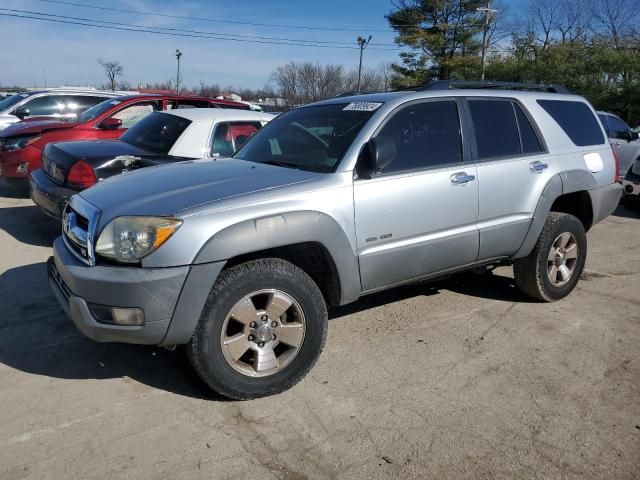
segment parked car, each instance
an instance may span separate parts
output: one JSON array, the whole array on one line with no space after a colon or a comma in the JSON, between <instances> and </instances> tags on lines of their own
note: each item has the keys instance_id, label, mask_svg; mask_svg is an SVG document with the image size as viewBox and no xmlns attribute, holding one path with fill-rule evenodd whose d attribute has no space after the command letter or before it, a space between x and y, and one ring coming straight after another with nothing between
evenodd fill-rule
<instances>
[{"instance_id":1,"label":"parked car","mask_svg":"<svg viewBox=\"0 0 640 480\"><path fill-rule=\"evenodd\" d=\"M203 109L183 109L151 113L131 127L118 140L102 140L50 143L45 147L42 157L43 168L33 171L30 178L31 199L46 213L60 220L65 203L71 196L109 177L128 171L158 165L193 159L229 156L252 135L271 119L272 115L249 111L213 108Z\"/></svg>"},{"instance_id":2,"label":"parked car","mask_svg":"<svg viewBox=\"0 0 640 480\"><path fill-rule=\"evenodd\" d=\"M628 171L622 181L622 184L624 192L623 201L627 206L636 208L640 207L640 158L637 158Z\"/></svg>"},{"instance_id":3,"label":"parked car","mask_svg":"<svg viewBox=\"0 0 640 480\"><path fill-rule=\"evenodd\" d=\"M85 110L109 98L117 97L116 93L93 90L82 90L78 89L68 90L51 90L24 92L10 96L0 101L0 130L4 129L12 124L31 117L49 117L63 119L72 119Z\"/></svg>"},{"instance_id":4,"label":"parked car","mask_svg":"<svg viewBox=\"0 0 640 480\"><path fill-rule=\"evenodd\" d=\"M632 131L626 123L616 115L605 112L598 112L598 115L603 125L616 154L619 165L619 176L623 178L636 159L640 158L640 143L638 140L640 136L637 132Z\"/></svg>"},{"instance_id":5,"label":"parked car","mask_svg":"<svg viewBox=\"0 0 640 480\"><path fill-rule=\"evenodd\" d=\"M592 107L583 98L567 94L513 90L513 84L436 82L408 91L340 97L299 108L278 116L253 136L230 160L184 162L127 173L71 197L63 218L63 235L54 241L54 255L48 262L48 275L56 297L80 331L96 341L185 346L194 369L211 389L231 398L245 399L281 392L298 382L314 365L324 345L327 331L327 305L345 305L367 294L460 271L513 263L516 287L534 299L548 302L564 298L576 287L588 253L586 231L613 212L621 195L612 149ZM562 93L560 86L544 89ZM463 89L474 85L494 88Z\"/></svg>"},{"instance_id":6,"label":"parked car","mask_svg":"<svg viewBox=\"0 0 640 480\"><path fill-rule=\"evenodd\" d=\"M72 121L44 119L39 118L13 125L0 132L0 176L13 182L26 185L31 172L41 167L42 150L47 143L74 140L113 139L119 137L128 128L153 111L189 108L229 108L249 110L248 106L237 102L199 97L190 97L170 95L133 95L109 99L85 111Z\"/></svg>"}]
</instances>

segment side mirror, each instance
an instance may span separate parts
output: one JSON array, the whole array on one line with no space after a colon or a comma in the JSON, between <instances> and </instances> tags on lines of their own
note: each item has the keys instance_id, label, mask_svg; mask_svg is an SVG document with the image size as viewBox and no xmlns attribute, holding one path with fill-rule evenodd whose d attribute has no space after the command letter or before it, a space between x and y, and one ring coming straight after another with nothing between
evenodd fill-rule
<instances>
[{"instance_id":1,"label":"side mirror","mask_svg":"<svg viewBox=\"0 0 640 480\"><path fill-rule=\"evenodd\" d=\"M395 142L390 137L382 136L378 136L370 139L367 145L368 153L368 168L371 174L379 173L393 161L397 155L397 148Z\"/></svg>"},{"instance_id":2,"label":"side mirror","mask_svg":"<svg viewBox=\"0 0 640 480\"><path fill-rule=\"evenodd\" d=\"M640 132L636 131L632 131L630 137L630 141L635 141L639 139L640 139Z\"/></svg>"},{"instance_id":3,"label":"side mirror","mask_svg":"<svg viewBox=\"0 0 640 480\"><path fill-rule=\"evenodd\" d=\"M22 120L27 117L30 116L30 110L24 107L20 107L15 110L14 115L20 119L21 120Z\"/></svg>"},{"instance_id":4,"label":"side mirror","mask_svg":"<svg viewBox=\"0 0 640 480\"><path fill-rule=\"evenodd\" d=\"M109 118L106 118L100 123L99 128L107 130L113 130L118 129L122 127L122 120L120 119L115 118L111 117L107 117Z\"/></svg>"}]
</instances>

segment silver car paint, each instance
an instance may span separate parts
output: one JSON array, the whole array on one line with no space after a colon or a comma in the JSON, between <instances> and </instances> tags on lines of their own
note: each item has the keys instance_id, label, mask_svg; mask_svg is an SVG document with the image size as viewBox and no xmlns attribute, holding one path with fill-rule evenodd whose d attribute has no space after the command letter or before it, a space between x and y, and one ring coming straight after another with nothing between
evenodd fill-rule
<instances>
[{"instance_id":1,"label":"silver car paint","mask_svg":"<svg viewBox=\"0 0 640 480\"><path fill-rule=\"evenodd\" d=\"M252 242L238 240L244 237L252 238L256 247L280 245L285 237L291 244L309 239L299 221L306 221L311 232L317 219L329 218L341 230L318 233L315 239L334 255L337 248L351 257L340 276L342 294L341 303L352 301L360 294L497 258L526 255L543 227L539 220L545 217L554 199L561 193L611 186L614 176L613 156L608 143L593 147L576 147L550 116L535 101L542 98L581 101L578 97L567 95L476 90L379 94L329 100L321 103L348 103L352 101L387 101L373 115L352 144L334 174L319 174L230 159L194 161L148 169L121 175L83 192L82 197L102 210L99 231L113 218L123 215L174 215L184 220L182 227L159 249L142 260L142 267L166 267L223 261L245 251ZM548 154L505 159L364 179L354 179L354 169L361 150L385 118L398 107L408 102L450 96L515 98L522 104L536 121L548 149ZM584 155L595 152L603 159L603 169L593 172L587 172ZM474 176L475 180L463 186L451 184L451 175L461 172ZM302 212L294 228L290 228L286 218L297 212ZM549 166L540 173L530 170L536 160ZM330 242L337 235L343 235L343 242ZM610 196L620 193L612 186ZM216 248L223 239L225 248Z\"/></svg>"}]
</instances>

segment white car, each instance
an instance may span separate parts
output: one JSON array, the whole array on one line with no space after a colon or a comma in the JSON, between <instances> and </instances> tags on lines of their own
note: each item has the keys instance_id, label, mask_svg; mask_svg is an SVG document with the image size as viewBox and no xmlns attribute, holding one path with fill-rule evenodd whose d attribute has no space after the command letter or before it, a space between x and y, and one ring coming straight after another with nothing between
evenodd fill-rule
<instances>
[{"instance_id":1,"label":"white car","mask_svg":"<svg viewBox=\"0 0 640 480\"><path fill-rule=\"evenodd\" d=\"M56 89L43 91L32 91L15 94L0 100L0 131L12 124L30 117L43 117L66 118L72 119L85 110L109 98L116 97L117 93L94 90L69 89L69 90Z\"/></svg>"},{"instance_id":2,"label":"white car","mask_svg":"<svg viewBox=\"0 0 640 480\"><path fill-rule=\"evenodd\" d=\"M137 123L116 140L98 140L51 143L45 146L42 156L42 169L33 171L30 177L31 198L48 214L59 219L63 209L70 196L107 178L131 170L192 159L214 158L231 156L246 140L275 116L266 113L244 110L213 108L190 108L151 113Z\"/></svg>"}]
</instances>

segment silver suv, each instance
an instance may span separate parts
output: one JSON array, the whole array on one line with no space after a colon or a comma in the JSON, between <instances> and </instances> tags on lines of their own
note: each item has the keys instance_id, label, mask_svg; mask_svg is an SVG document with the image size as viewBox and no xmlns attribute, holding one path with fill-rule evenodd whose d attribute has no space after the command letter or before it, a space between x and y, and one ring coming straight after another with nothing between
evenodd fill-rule
<instances>
[{"instance_id":1,"label":"silver suv","mask_svg":"<svg viewBox=\"0 0 640 480\"><path fill-rule=\"evenodd\" d=\"M63 235L54 242L54 256L47 262L50 282L58 300L79 329L93 340L170 346L185 344L193 368L214 391L239 400L282 392L300 380L316 362L326 339L328 306L343 305L382 290L477 267L513 264L516 286L538 301L555 301L571 293L579 279L587 256L586 230L612 213L620 198L612 150L593 108L583 99L555 87L518 92L513 85L479 84L477 89L462 83L436 82L408 91L333 98L282 114L254 135L231 159L196 160L122 174L72 197L63 218Z\"/></svg>"}]
</instances>

